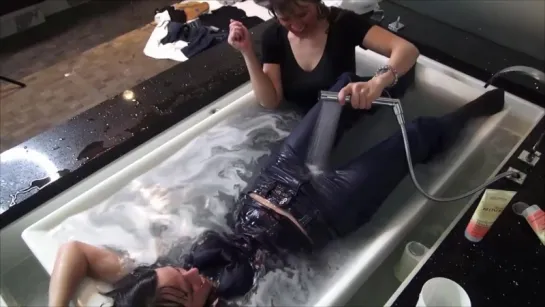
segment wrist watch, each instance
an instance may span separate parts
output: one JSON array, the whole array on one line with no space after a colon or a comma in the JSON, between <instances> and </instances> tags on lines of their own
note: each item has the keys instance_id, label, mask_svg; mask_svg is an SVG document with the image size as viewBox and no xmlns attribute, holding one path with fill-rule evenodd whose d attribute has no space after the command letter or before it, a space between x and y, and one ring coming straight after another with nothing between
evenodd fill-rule
<instances>
[{"instance_id":1,"label":"wrist watch","mask_svg":"<svg viewBox=\"0 0 545 307\"><path fill-rule=\"evenodd\" d=\"M389 71L393 73L394 78L393 82L387 87L390 88L396 85L398 81L398 74L396 70L392 66L388 65L384 65L384 66L379 67L375 74L375 77L377 77Z\"/></svg>"}]
</instances>

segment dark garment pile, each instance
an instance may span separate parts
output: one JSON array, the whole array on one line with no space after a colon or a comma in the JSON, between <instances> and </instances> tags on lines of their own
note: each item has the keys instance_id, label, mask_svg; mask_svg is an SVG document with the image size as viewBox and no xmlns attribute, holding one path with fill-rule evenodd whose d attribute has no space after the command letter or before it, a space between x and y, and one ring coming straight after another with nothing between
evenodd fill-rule
<instances>
[{"instance_id":1,"label":"dark garment pile","mask_svg":"<svg viewBox=\"0 0 545 307\"><path fill-rule=\"evenodd\" d=\"M168 34L161 40L161 44L166 44L175 42L181 40L189 44L181 50L187 58L191 58L205 50L227 40L229 29L230 19L241 21L248 29L263 22L262 18L256 17L247 17L244 11L232 6L225 6L206 14L202 15L197 19L190 22L186 22L185 12L175 10L171 6L163 10L168 10L171 20L167 26Z\"/></svg>"}]
</instances>

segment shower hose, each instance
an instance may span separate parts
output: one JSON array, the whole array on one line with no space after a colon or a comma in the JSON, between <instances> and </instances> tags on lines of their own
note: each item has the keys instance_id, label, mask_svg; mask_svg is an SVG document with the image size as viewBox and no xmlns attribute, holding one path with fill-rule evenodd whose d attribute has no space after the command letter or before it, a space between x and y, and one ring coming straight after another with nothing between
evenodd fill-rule
<instances>
[{"instance_id":1,"label":"shower hose","mask_svg":"<svg viewBox=\"0 0 545 307\"><path fill-rule=\"evenodd\" d=\"M393 107L393 109L400 127L402 133L407 161L410 174L413 183L419 192L429 199L438 202L450 202L462 199L470 196L479 192L483 190L490 185L499 180L503 178L519 174L515 171L507 171L499 174L475 188L465 193L456 196L448 197L438 197L431 195L424 190L419 183L415 175L414 169L411 156L409 143L405 125L405 121L402 108L400 103L396 103Z\"/></svg>"},{"instance_id":2,"label":"shower hose","mask_svg":"<svg viewBox=\"0 0 545 307\"><path fill-rule=\"evenodd\" d=\"M307 160L310 164L319 167L325 165L324 155L319 153L327 152L332 145L332 141L327 139L332 139L336 126L341 112L342 106L337 101L337 93L323 91L320 98L326 102L322 105L327 108L327 112L320 112L319 118L315 127L309 153ZM460 195L449 197L437 197L426 192L419 183L416 177L412 161L409 142L405 125L405 120L402 107L398 99L387 98L382 97L373 102L373 104L385 105L392 107L401 130L404 143L406 158L411 179L414 185L420 193L429 199L438 202L450 202L462 199L468 197L481 191L493 183L503 178L511 176L515 177L520 174L515 171L507 171L499 174L473 189ZM347 97L348 102L351 97Z\"/></svg>"}]
</instances>

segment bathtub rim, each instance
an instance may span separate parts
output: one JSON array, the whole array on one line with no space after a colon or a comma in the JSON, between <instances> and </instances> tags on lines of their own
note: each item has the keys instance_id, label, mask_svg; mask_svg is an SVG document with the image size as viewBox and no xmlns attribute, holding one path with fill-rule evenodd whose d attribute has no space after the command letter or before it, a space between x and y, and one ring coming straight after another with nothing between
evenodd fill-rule
<instances>
[{"instance_id":1,"label":"bathtub rim","mask_svg":"<svg viewBox=\"0 0 545 307\"><path fill-rule=\"evenodd\" d=\"M126 173L129 166L147 159L155 153L168 146L180 147L177 140L181 138L187 138L195 126L213 125L215 120L228 115L246 100L255 98L250 84L247 83L229 93L148 141L122 157L117 161L108 165L77 184L66 190L44 204L46 206L53 202L59 202L66 198L67 202L58 209L50 213L25 229L20 235L34 255L50 275L51 273L56 251L60 245L51 238L53 248L46 257L43 253L36 253L37 249L44 244L43 232L52 228L50 224L66 218L62 213L67 212L73 207L82 207L77 205L78 199L84 199L87 193L95 192L100 187L94 186L82 194L72 197L67 197L75 193L92 180L98 181L100 186L105 184L97 178L105 177L110 181L116 181L121 177L120 173ZM505 164L544 115L544 109L530 102L506 92L510 101L517 101L526 106L529 112L519 114L528 120L532 119L532 125L513 148L490 177L497 173ZM419 67L433 69L445 73L448 77L456 76L455 79L469 85L484 86L483 82L430 59L421 55L418 60ZM325 292L315 305L320 306L327 306L344 304L356 291L334 291L330 290ZM357 53L380 62L386 62L386 57L358 48ZM169 135L180 129L180 125L188 125L193 122L197 123L190 126L189 132L185 131L174 138ZM163 144L149 151L144 149L151 144ZM349 280L358 284L357 289L367 279ZM93 282L88 278L79 288L91 288L85 284ZM210 111L217 109L218 105L222 106L220 110L210 115ZM464 208L469 207L474 200L473 196ZM371 270L367 270L370 275L381 262ZM126 165L122 166L121 160L125 161ZM202 121L196 121L203 117ZM126 162L132 159L134 162ZM142 174L142 168L138 173ZM62 219L56 216L64 216ZM142 156L136 157L144 152ZM392 246L397 246L398 242Z\"/></svg>"}]
</instances>

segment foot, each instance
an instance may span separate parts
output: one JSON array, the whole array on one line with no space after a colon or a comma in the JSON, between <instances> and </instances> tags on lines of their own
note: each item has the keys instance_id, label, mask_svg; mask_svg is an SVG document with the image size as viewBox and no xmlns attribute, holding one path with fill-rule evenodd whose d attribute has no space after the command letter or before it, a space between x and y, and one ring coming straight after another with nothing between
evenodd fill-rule
<instances>
[{"instance_id":1,"label":"foot","mask_svg":"<svg viewBox=\"0 0 545 307\"><path fill-rule=\"evenodd\" d=\"M442 119L443 123L446 123L445 127L448 127L444 133L443 137L445 148L455 141L466 123L475 118L489 116L500 112L504 106L504 91L496 88L495 90L489 91L463 106L454 112L446 115Z\"/></svg>"},{"instance_id":2,"label":"foot","mask_svg":"<svg viewBox=\"0 0 545 307\"><path fill-rule=\"evenodd\" d=\"M485 93L474 100L468 103L459 110L465 117L470 118L474 118L488 116L495 114L503 110L505 101L504 100L504 91L500 89L495 89Z\"/></svg>"}]
</instances>

